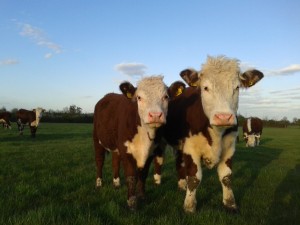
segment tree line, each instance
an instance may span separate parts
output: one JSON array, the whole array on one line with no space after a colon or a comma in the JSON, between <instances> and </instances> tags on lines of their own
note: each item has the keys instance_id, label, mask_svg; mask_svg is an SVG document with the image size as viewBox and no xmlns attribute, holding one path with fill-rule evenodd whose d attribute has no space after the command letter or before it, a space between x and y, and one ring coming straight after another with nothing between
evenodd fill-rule
<instances>
[{"instance_id":1,"label":"tree line","mask_svg":"<svg viewBox=\"0 0 300 225\"><path fill-rule=\"evenodd\" d=\"M42 122L57 123L92 123L93 121L93 113L82 113L82 108L75 105L71 105L69 106L62 109L64 110L53 110L51 109L47 110L43 113ZM287 117L283 117L281 120L277 120L265 118L259 118L263 120L264 127L279 127L284 128L288 126L294 125L295 126L300 126L300 118L293 118L292 122L287 119ZM11 119L12 123L16 121L16 113L19 109L15 108L10 111L12 115ZM242 125L247 118L241 115L238 115L238 120L239 126L243 126ZM2 112L7 111L5 107L1 107L3 108L0 108L0 112Z\"/></svg>"}]
</instances>

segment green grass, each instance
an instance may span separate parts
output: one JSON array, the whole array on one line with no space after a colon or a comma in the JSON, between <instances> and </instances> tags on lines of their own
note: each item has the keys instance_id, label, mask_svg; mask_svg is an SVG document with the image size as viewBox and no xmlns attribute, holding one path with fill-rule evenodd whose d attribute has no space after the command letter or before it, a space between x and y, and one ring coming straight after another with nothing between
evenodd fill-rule
<instances>
[{"instance_id":1,"label":"green grass","mask_svg":"<svg viewBox=\"0 0 300 225\"><path fill-rule=\"evenodd\" d=\"M176 173L174 167L174 158L171 151L167 151L163 174L163 180L161 186L156 188L153 184L151 170L147 183L146 189L147 199L139 203L137 212L130 212L126 207L126 187L123 180L121 188L116 191L112 186L111 160L109 154L106 161L104 170L105 176L105 186L100 190L94 191L95 171L94 152L92 142L92 124L50 124L42 123L37 132L36 139L31 138L27 126L23 136L19 136L15 125L12 130L0 129L0 224L49 224L53 225L68 224L145 224L149 225L156 224L172 225L181 224L256 224L300 224L300 128L264 128L261 145L254 149L246 148L244 142L238 143L233 166L233 186L240 213L236 215L229 214L222 207L221 201L222 197L221 187L215 170L204 169L203 180L197 192L197 212L192 215L186 215L183 211L183 204L185 193L177 190Z\"/></svg>"}]
</instances>

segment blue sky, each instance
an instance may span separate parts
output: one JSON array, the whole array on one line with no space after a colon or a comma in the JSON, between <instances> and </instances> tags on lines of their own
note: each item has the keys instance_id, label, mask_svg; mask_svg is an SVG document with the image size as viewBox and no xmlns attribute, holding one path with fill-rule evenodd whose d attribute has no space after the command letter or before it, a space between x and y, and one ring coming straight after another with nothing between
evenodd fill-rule
<instances>
[{"instance_id":1,"label":"blue sky","mask_svg":"<svg viewBox=\"0 0 300 225\"><path fill-rule=\"evenodd\" d=\"M97 101L108 92L119 92L119 83L127 79L135 84L141 76L154 75L163 75L166 85L180 79L179 72L188 67L199 69L206 59L207 55L226 55L240 60L242 69L255 68L264 72L265 78L255 86L247 90L242 90L240 96L239 113L245 116L257 116L264 118L280 120L285 116L289 119L300 118L300 0L257 0L241 1L237 0L217 1L186 0L182 1L153 0L149 1L137 0L86 1L72 0L1 0L0 5L0 77L1 81L0 98L0 108L4 107L8 110L15 108L33 109L39 106L47 109L60 110L74 104L82 108L84 112L92 112Z\"/></svg>"}]
</instances>

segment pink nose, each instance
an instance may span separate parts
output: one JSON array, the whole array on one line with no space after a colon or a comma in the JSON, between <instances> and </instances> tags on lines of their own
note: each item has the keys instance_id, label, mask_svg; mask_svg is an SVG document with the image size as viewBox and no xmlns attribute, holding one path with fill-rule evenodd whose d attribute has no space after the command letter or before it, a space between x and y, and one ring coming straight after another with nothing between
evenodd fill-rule
<instances>
[{"instance_id":1,"label":"pink nose","mask_svg":"<svg viewBox=\"0 0 300 225\"><path fill-rule=\"evenodd\" d=\"M220 126L231 126L235 125L234 115L233 114L223 113L217 113L219 114L215 114L213 118L213 125Z\"/></svg>"},{"instance_id":2,"label":"pink nose","mask_svg":"<svg viewBox=\"0 0 300 225\"><path fill-rule=\"evenodd\" d=\"M161 112L149 112L148 117L149 123L163 123L164 121L163 113Z\"/></svg>"}]
</instances>

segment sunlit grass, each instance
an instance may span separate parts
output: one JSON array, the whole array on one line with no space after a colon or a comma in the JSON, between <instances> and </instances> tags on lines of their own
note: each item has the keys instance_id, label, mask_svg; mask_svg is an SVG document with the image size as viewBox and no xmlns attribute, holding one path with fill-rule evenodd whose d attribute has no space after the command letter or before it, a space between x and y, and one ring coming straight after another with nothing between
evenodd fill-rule
<instances>
[{"instance_id":1,"label":"sunlit grass","mask_svg":"<svg viewBox=\"0 0 300 225\"><path fill-rule=\"evenodd\" d=\"M182 209L185 193L177 190L176 175L174 164L174 158L171 151L167 150L163 173L163 180L161 186L157 188L153 183L151 170L147 182L146 191L147 197L145 201L139 203L137 213L130 212L126 207L126 188L123 181L120 189L116 190L111 185L112 179L110 155L108 155L104 168L105 178L105 186L98 191L94 190L95 174L94 152L92 144L92 124L50 124L42 123L37 132L36 139L31 138L27 128L23 136L19 136L15 126L13 130L0 130L0 224L136 224L162 224L166 225L181 224L300 224L300 156L299 152L300 140L300 128L265 128L262 138L261 146L254 149L246 148L243 142L238 143L233 166L233 187L236 199L240 209L240 213L236 215L229 214L221 207L222 196L221 187L215 170L204 169L203 179L197 192L197 212L193 215L186 215Z\"/></svg>"}]
</instances>

